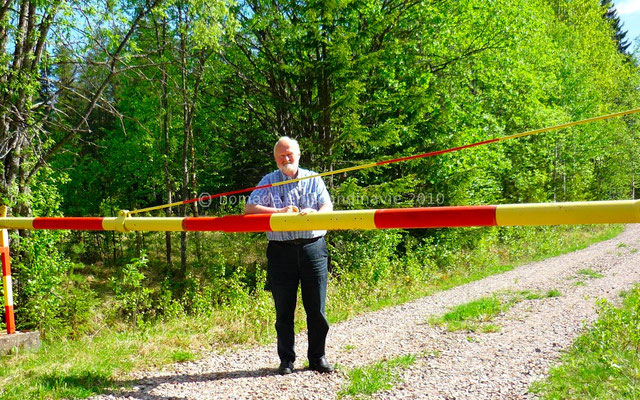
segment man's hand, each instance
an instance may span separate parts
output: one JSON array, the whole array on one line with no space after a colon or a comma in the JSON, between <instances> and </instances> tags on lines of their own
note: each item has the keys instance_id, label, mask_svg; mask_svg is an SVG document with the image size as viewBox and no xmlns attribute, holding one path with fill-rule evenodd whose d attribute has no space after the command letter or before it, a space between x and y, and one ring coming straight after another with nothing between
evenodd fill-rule
<instances>
[{"instance_id":1,"label":"man's hand","mask_svg":"<svg viewBox=\"0 0 640 400\"><path fill-rule=\"evenodd\" d=\"M305 208L300 211L300 215L306 215L308 214L317 212L317 210L313 208Z\"/></svg>"},{"instance_id":2,"label":"man's hand","mask_svg":"<svg viewBox=\"0 0 640 400\"><path fill-rule=\"evenodd\" d=\"M282 208L281 208L276 212L281 213L297 213L299 209L295 206L287 206Z\"/></svg>"}]
</instances>

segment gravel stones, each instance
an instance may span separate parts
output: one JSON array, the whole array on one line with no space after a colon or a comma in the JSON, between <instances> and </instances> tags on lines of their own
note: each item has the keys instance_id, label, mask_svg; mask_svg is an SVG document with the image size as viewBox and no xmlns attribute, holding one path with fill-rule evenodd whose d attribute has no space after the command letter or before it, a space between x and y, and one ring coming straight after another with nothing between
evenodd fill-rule
<instances>
[{"instance_id":1,"label":"gravel stones","mask_svg":"<svg viewBox=\"0 0 640 400\"><path fill-rule=\"evenodd\" d=\"M596 319L595 302L599 297L618 302L620 291L630 289L640 278L640 224L629 225L620 236L572 253L525 265L508 272L444 291L406 304L369 313L332 326L327 341L327 358L332 363L337 363L342 371L348 369L407 354L416 354L416 362L401 374L402 381L390 390L378 393L373 397L383 399L530 399L535 397L527 391L531 382L544 378L549 368L582 331L585 321L588 325ZM277 375L278 360L274 343L222 354L215 354L195 362L174 364L161 371L138 372L131 375L135 382L132 389L95 397L102 400L113 399L334 399L346 379L344 371L326 375L302 369L298 360L294 374L283 376ZM500 331L493 333L448 332L442 327L431 326L427 322L430 316L442 314L450 307L506 290L514 291L529 290L545 293L552 289L560 290L561 296L521 301L491 322L501 327ZM306 333L296 337L298 354L306 355ZM599 279L581 274L580 270L591 270L603 275Z\"/></svg>"}]
</instances>

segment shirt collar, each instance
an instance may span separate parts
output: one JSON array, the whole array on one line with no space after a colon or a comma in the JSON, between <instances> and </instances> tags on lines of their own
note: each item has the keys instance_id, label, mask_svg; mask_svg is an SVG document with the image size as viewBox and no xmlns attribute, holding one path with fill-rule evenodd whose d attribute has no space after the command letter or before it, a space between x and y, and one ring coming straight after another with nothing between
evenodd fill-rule
<instances>
[{"instance_id":1,"label":"shirt collar","mask_svg":"<svg viewBox=\"0 0 640 400\"><path fill-rule=\"evenodd\" d=\"M281 181L291 180L300 177L301 173L301 170L299 166L297 173L295 177L290 177L285 174L279 169L278 170L278 171L280 178Z\"/></svg>"}]
</instances>

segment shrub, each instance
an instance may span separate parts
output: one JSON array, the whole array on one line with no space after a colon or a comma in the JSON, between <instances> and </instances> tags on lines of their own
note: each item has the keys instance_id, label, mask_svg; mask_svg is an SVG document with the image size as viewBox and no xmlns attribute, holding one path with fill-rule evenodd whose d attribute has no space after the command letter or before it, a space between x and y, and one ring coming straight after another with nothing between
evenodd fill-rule
<instances>
[{"instance_id":1,"label":"shrub","mask_svg":"<svg viewBox=\"0 0 640 400\"><path fill-rule=\"evenodd\" d=\"M44 336L49 332L58 329L64 325L64 315L68 315L65 309L65 293L63 283L65 276L72 267L72 263L61 254L58 249L59 240L64 237L64 233L55 231L34 231L28 236L22 238L13 234L14 249L17 256L13 265L14 288L16 295L16 317L17 329L26 330L38 329Z\"/></svg>"},{"instance_id":2,"label":"shrub","mask_svg":"<svg viewBox=\"0 0 640 400\"><path fill-rule=\"evenodd\" d=\"M330 250L335 277L342 279L355 280L367 285L375 286L380 281L384 281L390 274L394 273L398 263L396 249L402 238L401 234L395 230L375 230L373 231L349 231L332 233L329 240Z\"/></svg>"},{"instance_id":3,"label":"shrub","mask_svg":"<svg viewBox=\"0 0 640 400\"><path fill-rule=\"evenodd\" d=\"M111 277L108 282L114 292L117 303L117 313L130 322L133 322L136 326L149 319L152 311L152 296L153 290L146 286L144 283L146 276L141 270L147 268L148 260L143 252L141 257L132 259L132 262L124 266L117 277Z\"/></svg>"}]
</instances>

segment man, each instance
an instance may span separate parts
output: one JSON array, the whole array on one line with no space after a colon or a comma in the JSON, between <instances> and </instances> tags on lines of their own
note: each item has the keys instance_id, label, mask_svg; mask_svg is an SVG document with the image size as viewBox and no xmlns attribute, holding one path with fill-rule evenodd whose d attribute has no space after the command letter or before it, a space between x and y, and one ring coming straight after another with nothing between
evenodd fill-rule
<instances>
[{"instance_id":1,"label":"man","mask_svg":"<svg viewBox=\"0 0 640 400\"><path fill-rule=\"evenodd\" d=\"M266 232L269 242L267 250L268 267L267 275L274 300L276 312L277 349L280 360L279 374L291 374L296 356L294 349L294 313L296 306L298 286L300 282L303 304L307 317L309 350L308 355L310 369L323 373L328 373L334 370L325 357L325 344L329 326L325 313L328 250L324 239L325 231L316 231ZM291 213L298 212L304 215L311 213L332 211L333 207L326 187L321 177L317 177L296 182L253 191L249 198L245 207L245 214L264 213ZM283 136L277 142L274 148L274 156L278 169L264 176L258 186L314 175L315 172L299 168L300 148L296 140Z\"/></svg>"}]
</instances>

